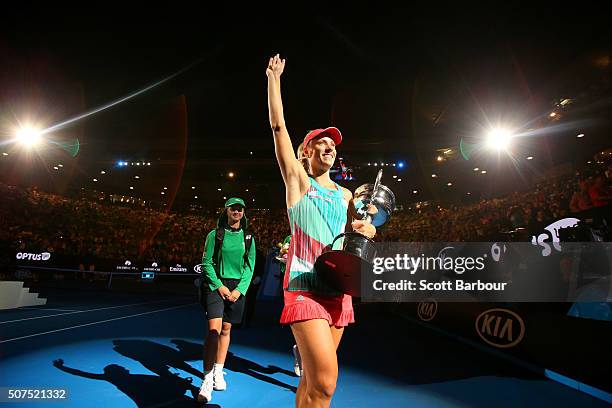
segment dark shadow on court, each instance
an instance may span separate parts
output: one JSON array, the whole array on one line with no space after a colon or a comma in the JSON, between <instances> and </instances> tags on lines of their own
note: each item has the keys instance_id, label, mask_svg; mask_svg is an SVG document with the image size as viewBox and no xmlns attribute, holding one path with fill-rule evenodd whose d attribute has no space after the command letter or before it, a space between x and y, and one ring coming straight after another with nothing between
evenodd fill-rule
<instances>
[{"instance_id":1,"label":"dark shadow on court","mask_svg":"<svg viewBox=\"0 0 612 408\"><path fill-rule=\"evenodd\" d=\"M437 383L486 376L504 377L540 381L542 377L517 365L512 364L486 353L400 318L392 315L380 305L373 304L359 307L358 322L346 330L338 351L339 360L342 365L365 370L374 375L378 375L397 382L414 385ZM388 330L388 336L372 336L371 334L381 330ZM364 343L368 343L366 349L372 352L364 352Z\"/></svg>"},{"instance_id":2,"label":"dark shadow on court","mask_svg":"<svg viewBox=\"0 0 612 408\"><path fill-rule=\"evenodd\" d=\"M200 379L203 377L203 373L186 363L187 359L184 352L165 345L146 340L114 340L113 342L115 351L126 357L137 361L150 371L160 376L169 375L173 374L169 370L170 367L184 371Z\"/></svg>"},{"instance_id":3,"label":"dark shadow on court","mask_svg":"<svg viewBox=\"0 0 612 408\"><path fill-rule=\"evenodd\" d=\"M358 304L355 309L356 323L348 326L344 332L338 352L340 370L357 369L400 384L418 385L429 384L487 376L507 377L528 380L541 381L542 377L523 368L506 362L488 354L407 321L390 313L380 304ZM292 349L294 342L290 329L267 325L273 319L263 317L261 327L248 328L248 336L236 336L232 339L233 343L254 347L264 348L269 351L280 351L287 356L287 369L291 369L293 360ZM273 313L275 308L269 306L267 311ZM261 315L266 311L265 307L260 307ZM278 320L279 312L274 318Z\"/></svg>"},{"instance_id":4,"label":"dark shadow on court","mask_svg":"<svg viewBox=\"0 0 612 408\"><path fill-rule=\"evenodd\" d=\"M276 366L269 365L265 367L252 361L238 356L233 353L228 351L224 368L230 371L243 373L261 381L284 388L295 393L298 388L268 376L274 374L281 373L295 378L293 371L286 370ZM186 357L188 361L202 360L203 352L202 345L179 339L175 339L170 341L175 344L181 352L181 355Z\"/></svg>"},{"instance_id":5,"label":"dark shadow on court","mask_svg":"<svg viewBox=\"0 0 612 408\"><path fill-rule=\"evenodd\" d=\"M65 366L63 360L57 359L52 363L55 367L67 373L85 378L109 382L135 402L138 407L157 407L192 408L202 406L195 399L199 389L193 385L191 377L186 379L174 374L157 376L140 374L132 374L125 368L116 364L112 364L105 366L102 373L92 373ZM184 395L188 390L193 398ZM206 406L213 407L221 407L215 404Z\"/></svg>"}]
</instances>

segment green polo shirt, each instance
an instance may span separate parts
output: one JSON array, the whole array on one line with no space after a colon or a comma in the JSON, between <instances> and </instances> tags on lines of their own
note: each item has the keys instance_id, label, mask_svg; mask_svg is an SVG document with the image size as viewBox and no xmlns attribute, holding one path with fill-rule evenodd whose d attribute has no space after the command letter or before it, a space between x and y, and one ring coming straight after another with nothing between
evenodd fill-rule
<instances>
[{"instance_id":1,"label":"green polo shirt","mask_svg":"<svg viewBox=\"0 0 612 408\"><path fill-rule=\"evenodd\" d=\"M205 249L202 261L204 272L204 277L209 285L211 291L216 290L223 285L220 279L241 279L236 289L245 296L252 278L256 255L255 241L253 238L250 248L248 257L249 265L244 262L244 254L245 250L243 230L233 231L226 229L222 246L219 251L220 265L212 261L215 243L216 229L208 233L205 244Z\"/></svg>"}]
</instances>

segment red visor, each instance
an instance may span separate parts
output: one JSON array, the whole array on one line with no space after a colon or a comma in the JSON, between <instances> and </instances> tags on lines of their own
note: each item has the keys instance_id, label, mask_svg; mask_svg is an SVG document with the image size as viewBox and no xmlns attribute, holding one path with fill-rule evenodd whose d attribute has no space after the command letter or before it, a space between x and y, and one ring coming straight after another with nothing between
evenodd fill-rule
<instances>
[{"instance_id":1,"label":"red visor","mask_svg":"<svg viewBox=\"0 0 612 408\"><path fill-rule=\"evenodd\" d=\"M313 139L321 135L329 137L334 141L335 145L339 145L342 141L342 136L340 132L337 128L333 127L330 127L322 129L316 129L309 132L305 137L303 141L303 146L305 146Z\"/></svg>"}]
</instances>

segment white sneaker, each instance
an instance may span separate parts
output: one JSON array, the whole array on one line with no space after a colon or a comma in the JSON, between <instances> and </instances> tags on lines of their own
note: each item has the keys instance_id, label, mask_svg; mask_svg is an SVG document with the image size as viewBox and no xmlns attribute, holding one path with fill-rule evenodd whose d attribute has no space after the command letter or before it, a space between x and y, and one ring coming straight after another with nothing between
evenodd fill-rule
<instances>
[{"instance_id":1,"label":"white sneaker","mask_svg":"<svg viewBox=\"0 0 612 408\"><path fill-rule=\"evenodd\" d=\"M217 370L213 371L213 389L217 391L222 391L226 390L227 386L227 384L225 380L224 379L225 372L221 370Z\"/></svg>"},{"instance_id":2,"label":"white sneaker","mask_svg":"<svg viewBox=\"0 0 612 408\"><path fill-rule=\"evenodd\" d=\"M197 397L197 401L201 403L207 403L212 400L213 382L213 377L213 375L205 376L201 386Z\"/></svg>"},{"instance_id":3,"label":"white sneaker","mask_svg":"<svg viewBox=\"0 0 612 408\"><path fill-rule=\"evenodd\" d=\"M299 378L301 375L302 370L301 365L301 359L297 345L293 345L294 365L294 372Z\"/></svg>"}]
</instances>

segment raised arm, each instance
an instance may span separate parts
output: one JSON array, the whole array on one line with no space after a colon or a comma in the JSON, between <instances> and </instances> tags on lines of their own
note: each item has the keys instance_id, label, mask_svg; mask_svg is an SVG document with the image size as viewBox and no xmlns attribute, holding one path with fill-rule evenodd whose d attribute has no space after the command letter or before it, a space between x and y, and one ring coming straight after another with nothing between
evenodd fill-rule
<instances>
[{"instance_id":1,"label":"raised arm","mask_svg":"<svg viewBox=\"0 0 612 408\"><path fill-rule=\"evenodd\" d=\"M59 369L67 373L91 379L102 380L107 380L107 377L103 374L99 374L91 373L76 369L64 366L64 361L61 359L57 359L53 361L53 365Z\"/></svg>"},{"instance_id":2,"label":"raised arm","mask_svg":"<svg viewBox=\"0 0 612 408\"><path fill-rule=\"evenodd\" d=\"M278 54L270 58L266 73L268 80L268 86L267 90L268 94L269 119L274 139L276 155L283 179L287 188L288 198L288 203L293 200L289 198L291 190L299 191L300 181L301 178L308 178L305 172L295 156L291 140L286 127L281 96L281 78L285 65L285 60L280 58Z\"/></svg>"}]
</instances>

